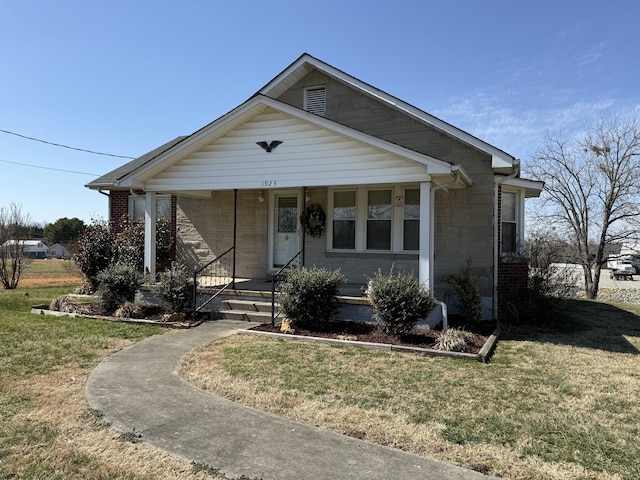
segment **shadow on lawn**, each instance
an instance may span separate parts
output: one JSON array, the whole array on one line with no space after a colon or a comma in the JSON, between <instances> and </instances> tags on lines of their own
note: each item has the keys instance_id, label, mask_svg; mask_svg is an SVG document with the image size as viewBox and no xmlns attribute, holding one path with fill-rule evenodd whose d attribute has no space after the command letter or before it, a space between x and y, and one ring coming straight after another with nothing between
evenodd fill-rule
<instances>
[{"instance_id":1,"label":"shadow on lawn","mask_svg":"<svg viewBox=\"0 0 640 480\"><path fill-rule=\"evenodd\" d=\"M571 300L566 302L561 311L544 326L504 326L500 338L506 340L533 341L595 349L618 353L640 354L638 348L627 340L627 336L640 337L640 316L631 312L609 304L585 300Z\"/></svg>"}]
</instances>

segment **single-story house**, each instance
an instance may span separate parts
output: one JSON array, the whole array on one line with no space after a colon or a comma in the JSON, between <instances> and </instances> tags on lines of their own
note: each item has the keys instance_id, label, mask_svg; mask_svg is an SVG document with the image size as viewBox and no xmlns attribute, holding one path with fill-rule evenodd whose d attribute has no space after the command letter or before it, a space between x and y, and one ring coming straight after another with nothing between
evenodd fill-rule
<instances>
[{"instance_id":1,"label":"single-story house","mask_svg":"<svg viewBox=\"0 0 640 480\"><path fill-rule=\"evenodd\" d=\"M526 282L527 268L519 252L524 232L524 199L539 195L544 184L520 178L520 162L509 153L305 53L242 104L190 135L179 137L85 185L108 195L112 222L124 217L145 222L145 268L155 276L155 223L161 218L171 222L175 256L195 269L232 248L236 259L229 275L262 280L296 256L304 265L340 269L350 283L363 284L379 269L412 272L439 298L454 307L444 275L459 272L470 259L473 275L478 281L488 317L497 318L499 296L518 283Z\"/></svg>"},{"instance_id":2,"label":"single-story house","mask_svg":"<svg viewBox=\"0 0 640 480\"><path fill-rule=\"evenodd\" d=\"M1 246L4 248L12 247L19 243L22 249L22 255L29 258L34 259L45 259L47 256L47 250L48 248L46 244L40 240L8 240Z\"/></svg>"}]
</instances>

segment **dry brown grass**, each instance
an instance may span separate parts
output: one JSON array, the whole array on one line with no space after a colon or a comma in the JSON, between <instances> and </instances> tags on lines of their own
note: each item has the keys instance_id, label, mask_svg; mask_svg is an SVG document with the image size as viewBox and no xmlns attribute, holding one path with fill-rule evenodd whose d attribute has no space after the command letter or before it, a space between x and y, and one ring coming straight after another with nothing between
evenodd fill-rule
<instances>
[{"instance_id":1,"label":"dry brown grass","mask_svg":"<svg viewBox=\"0 0 640 480\"><path fill-rule=\"evenodd\" d=\"M274 348L274 341L237 335L200 348L184 357L179 367L179 374L195 385L242 404L323 428L511 479L530 480L607 479L634 478L584 466L578 461L552 460L530 452L538 440L532 435L523 435L514 443L494 441L451 442L444 437L445 430L458 418L480 423L483 416L496 415L497 421L518 425L518 421L546 424L552 416L559 428L567 422L578 432L567 431L567 436L576 435L588 438L593 432L594 425L572 425L575 419L601 409L599 424L615 433L617 422L629 422L629 418L640 418L640 405L636 400L628 405L629 410L611 415L599 402L638 397L637 356L603 352L601 357L590 351L564 345L554 347L553 359L549 357L549 346L535 342L504 342L500 347L507 358L521 361L521 365L469 365L438 359L419 359L405 355L362 352L346 355L342 349L308 344L308 355L298 349L288 354L284 342ZM393 377L411 378L416 372L427 377L404 389L393 382L386 384L377 373L386 371ZM424 421L415 422L417 404L431 405ZM559 373L563 378L537 384L535 375L545 376L547 367L553 376ZM542 398L547 406L525 415L524 409L534 406ZM304 371L308 377L323 376L324 381L294 379ZM629 341L640 349L640 338L629 337ZM358 398L350 397L349 389L359 391ZM531 351L528 355L517 354L520 348ZM517 378L523 372L530 380ZM561 431L549 435L563 435Z\"/></svg>"},{"instance_id":2,"label":"dry brown grass","mask_svg":"<svg viewBox=\"0 0 640 480\"><path fill-rule=\"evenodd\" d=\"M73 261L68 260L50 259L44 260L31 260L22 273L19 283L19 287L23 288L55 286L80 285L83 283L83 276Z\"/></svg>"},{"instance_id":3,"label":"dry brown grass","mask_svg":"<svg viewBox=\"0 0 640 480\"><path fill-rule=\"evenodd\" d=\"M185 480L222 478L203 471L194 473L192 462L149 446L144 443L132 443L104 422L98 413L90 410L85 397L85 386L90 369L68 367L53 374L36 376L13 382L5 392L8 396L28 396L34 399L31 406L14 417L11 423L17 428L27 428L35 435L45 435L54 431L58 434L52 443L35 448L32 436L26 436L21 444L15 445L1 468L8 477L32 478L30 471L37 465L48 464L53 477L68 479L100 478L161 479L180 479ZM129 344L126 340L122 341L111 349L102 353L101 358Z\"/></svg>"}]
</instances>

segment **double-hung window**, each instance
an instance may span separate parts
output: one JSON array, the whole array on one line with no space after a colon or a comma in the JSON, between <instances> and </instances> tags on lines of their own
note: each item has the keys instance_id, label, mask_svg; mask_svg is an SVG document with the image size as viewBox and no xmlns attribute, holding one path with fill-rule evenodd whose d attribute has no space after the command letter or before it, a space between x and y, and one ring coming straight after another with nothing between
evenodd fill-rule
<instances>
[{"instance_id":1,"label":"double-hung window","mask_svg":"<svg viewBox=\"0 0 640 480\"><path fill-rule=\"evenodd\" d=\"M520 197L518 192L503 190L501 194L501 253L517 253L518 249L519 233L520 205Z\"/></svg>"},{"instance_id":2,"label":"double-hung window","mask_svg":"<svg viewBox=\"0 0 640 480\"><path fill-rule=\"evenodd\" d=\"M332 249L343 250L353 250L357 247L355 242L356 236L357 193L356 189L346 191L337 191L333 192L333 200Z\"/></svg>"},{"instance_id":3,"label":"double-hung window","mask_svg":"<svg viewBox=\"0 0 640 480\"><path fill-rule=\"evenodd\" d=\"M374 252L403 252L414 253L419 250L420 213L420 190L414 187L396 186L390 187L374 186L368 187L362 186L352 188L331 190L329 196L330 228L327 248L331 251Z\"/></svg>"},{"instance_id":4,"label":"double-hung window","mask_svg":"<svg viewBox=\"0 0 640 480\"><path fill-rule=\"evenodd\" d=\"M391 250L392 224L392 216L393 212L392 199L392 190L388 189L384 190L368 190L367 195L366 241L366 250L376 250L387 251Z\"/></svg>"},{"instance_id":5,"label":"double-hung window","mask_svg":"<svg viewBox=\"0 0 640 480\"><path fill-rule=\"evenodd\" d=\"M420 209L420 190L406 188L404 197L403 234L403 249L406 251L419 251Z\"/></svg>"},{"instance_id":6,"label":"double-hung window","mask_svg":"<svg viewBox=\"0 0 640 480\"><path fill-rule=\"evenodd\" d=\"M139 196L129 196L129 218L132 223L144 222L146 196L143 195ZM170 221L171 219L171 195L156 195L156 214L157 220Z\"/></svg>"}]
</instances>

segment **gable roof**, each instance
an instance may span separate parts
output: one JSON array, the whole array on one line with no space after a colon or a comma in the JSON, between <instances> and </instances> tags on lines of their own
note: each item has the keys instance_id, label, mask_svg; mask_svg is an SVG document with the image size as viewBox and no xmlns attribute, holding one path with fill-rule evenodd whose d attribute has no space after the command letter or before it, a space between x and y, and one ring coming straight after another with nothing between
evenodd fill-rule
<instances>
[{"instance_id":1,"label":"gable roof","mask_svg":"<svg viewBox=\"0 0 640 480\"><path fill-rule=\"evenodd\" d=\"M492 156L492 168L497 169L511 169L515 160L513 156L442 120L418 108L364 82L308 54L305 53L256 93L272 97L278 97L315 69L389 105L398 110L436 129L441 132Z\"/></svg>"},{"instance_id":2,"label":"gable roof","mask_svg":"<svg viewBox=\"0 0 640 480\"><path fill-rule=\"evenodd\" d=\"M145 183L174 165L254 118L268 108L281 112L291 117L366 145L394 156L400 157L427 168L429 175L445 177L439 181L434 176L435 183L448 182L455 171L456 177L461 179L461 184L471 185L471 181L462 169L447 162L437 159L347 127L331 120L315 115L269 97L257 94L241 105L187 137L179 137L147 154L134 160L88 184L86 186L94 189L107 188L143 188Z\"/></svg>"}]
</instances>

